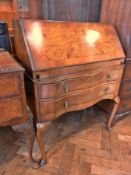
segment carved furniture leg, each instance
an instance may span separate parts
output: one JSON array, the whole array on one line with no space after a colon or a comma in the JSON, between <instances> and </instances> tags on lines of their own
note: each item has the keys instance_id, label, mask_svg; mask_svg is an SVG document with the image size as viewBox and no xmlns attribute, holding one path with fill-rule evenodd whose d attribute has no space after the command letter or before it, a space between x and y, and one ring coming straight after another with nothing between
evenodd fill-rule
<instances>
[{"instance_id":1,"label":"carved furniture leg","mask_svg":"<svg viewBox=\"0 0 131 175\"><path fill-rule=\"evenodd\" d=\"M18 132L24 133L26 135L27 139L28 147L29 157L30 163L32 167L32 168L36 169L40 167L38 162L33 159L33 154L32 156L33 151L33 147L35 139L36 133L35 135L35 130L34 128L32 119L31 119L26 122L26 123L18 125L12 127L13 129L14 130ZM30 111L29 110L28 113L31 117L32 115Z\"/></svg>"},{"instance_id":2,"label":"carved furniture leg","mask_svg":"<svg viewBox=\"0 0 131 175\"><path fill-rule=\"evenodd\" d=\"M118 97L117 96L114 100L115 104L114 104L112 112L108 122L107 127L108 131L111 131L112 122L116 113L117 110L120 102L120 98Z\"/></svg>"},{"instance_id":3,"label":"carved furniture leg","mask_svg":"<svg viewBox=\"0 0 131 175\"><path fill-rule=\"evenodd\" d=\"M45 128L46 129L50 122L47 122L43 123L37 123L36 127L37 125L37 138L41 153L41 155L40 166L44 166L45 165L47 160L46 161L46 157L45 146L43 136Z\"/></svg>"}]
</instances>

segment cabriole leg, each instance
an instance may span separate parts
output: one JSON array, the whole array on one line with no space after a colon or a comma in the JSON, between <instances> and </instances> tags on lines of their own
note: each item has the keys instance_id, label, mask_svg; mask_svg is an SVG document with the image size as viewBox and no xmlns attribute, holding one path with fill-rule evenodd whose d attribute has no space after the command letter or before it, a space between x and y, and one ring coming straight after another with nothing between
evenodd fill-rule
<instances>
[{"instance_id":1,"label":"cabriole leg","mask_svg":"<svg viewBox=\"0 0 131 175\"><path fill-rule=\"evenodd\" d=\"M40 167L38 162L33 159L33 154L32 156L33 152L33 147L36 135L35 133L35 129L34 128L32 119L29 120L25 123L11 127L14 128L12 129L18 132L24 133L26 136L27 137L28 149L30 163L33 169L34 168L36 169ZM28 113L30 117L31 119L32 117L32 115L30 111L28 109Z\"/></svg>"},{"instance_id":2,"label":"cabriole leg","mask_svg":"<svg viewBox=\"0 0 131 175\"><path fill-rule=\"evenodd\" d=\"M114 99L115 104L114 104L112 112L108 122L107 127L108 131L112 131L111 130L112 123L118 108L120 103L120 99L121 98L117 97Z\"/></svg>"},{"instance_id":3,"label":"cabriole leg","mask_svg":"<svg viewBox=\"0 0 131 175\"><path fill-rule=\"evenodd\" d=\"M40 166L44 166L45 165L47 160L46 157L45 147L44 140L43 135L44 137L44 131L47 127L49 124L49 122L44 122L46 123L37 123L37 138L41 153L41 155Z\"/></svg>"}]
</instances>

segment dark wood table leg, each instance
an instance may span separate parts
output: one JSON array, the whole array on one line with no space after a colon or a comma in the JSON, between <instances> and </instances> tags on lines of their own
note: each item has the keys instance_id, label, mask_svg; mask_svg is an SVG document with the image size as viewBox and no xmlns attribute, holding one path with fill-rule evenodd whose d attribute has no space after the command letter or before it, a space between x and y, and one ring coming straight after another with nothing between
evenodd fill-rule
<instances>
[{"instance_id":1,"label":"dark wood table leg","mask_svg":"<svg viewBox=\"0 0 131 175\"><path fill-rule=\"evenodd\" d=\"M33 159L33 154L32 156L33 152L33 147L35 139L36 136L34 127L33 122L32 118L31 120L30 118L27 122L22 124L11 127L14 128L12 129L18 132L24 133L26 135L27 139L28 147L29 157L30 163L32 167L32 168L36 169L40 167L39 162L38 162ZM31 119L32 117L32 115L30 111L28 109L28 113L30 117Z\"/></svg>"},{"instance_id":2,"label":"dark wood table leg","mask_svg":"<svg viewBox=\"0 0 131 175\"><path fill-rule=\"evenodd\" d=\"M41 153L41 159L39 163L40 163L40 166L44 166L45 165L47 160L46 156L45 147L44 140L43 135L44 137L44 131L48 126L50 123L51 122L46 122L42 123L37 123L36 127L37 125L37 138Z\"/></svg>"},{"instance_id":3,"label":"dark wood table leg","mask_svg":"<svg viewBox=\"0 0 131 175\"><path fill-rule=\"evenodd\" d=\"M120 103L120 98L118 97L117 96L114 100L115 103L114 104L113 109L108 122L107 127L108 131L111 131L112 127L111 129L112 123L114 118Z\"/></svg>"}]
</instances>

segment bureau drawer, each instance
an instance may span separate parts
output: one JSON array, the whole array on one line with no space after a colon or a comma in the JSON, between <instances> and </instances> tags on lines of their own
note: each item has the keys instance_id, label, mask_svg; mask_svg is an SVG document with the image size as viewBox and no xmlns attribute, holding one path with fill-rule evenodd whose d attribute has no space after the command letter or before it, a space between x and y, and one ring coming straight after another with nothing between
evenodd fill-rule
<instances>
[{"instance_id":1,"label":"bureau drawer","mask_svg":"<svg viewBox=\"0 0 131 175\"><path fill-rule=\"evenodd\" d=\"M77 110L79 110L84 109L93 105L99 101L100 100L108 98L111 99L113 98L115 90L119 87L119 84L117 83L113 83L115 84L106 85L95 88L91 90L89 90L76 94L72 95L62 98L55 100L44 101L40 101L40 107L41 119L47 120L52 119L56 118L55 117L60 115L66 112Z\"/></svg>"},{"instance_id":2,"label":"bureau drawer","mask_svg":"<svg viewBox=\"0 0 131 175\"><path fill-rule=\"evenodd\" d=\"M117 81L120 80L122 73L123 70L121 69L119 70L113 70L108 72L104 72L102 73L85 76L83 77L66 80L54 83L39 85L38 84L39 91L38 89L39 94L39 98L56 98L60 97L74 93L91 88L93 88L101 85L107 83L117 80Z\"/></svg>"},{"instance_id":3,"label":"bureau drawer","mask_svg":"<svg viewBox=\"0 0 131 175\"><path fill-rule=\"evenodd\" d=\"M131 81L126 81L121 84L120 93L120 97L126 97L131 96Z\"/></svg>"},{"instance_id":4,"label":"bureau drawer","mask_svg":"<svg viewBox=\"0 0 131 175\"><path fill-rule=\"evenodd\" d=\"M0 123L1 123L17 118L22 117L23 115L22 107L22 103L21 99L9 99L11 100L0 101Z\"/></svg>"},{"instance_id":5,"label":"bureau drawer","mask_svg":"<svg viewBox=\"0 0 131 175\"><path fill-rule=\"evenodd\" d=\"M4 77L0 79L0 97L4 97L10 95L18 94L19 92L19 88L20 90L19 85L19 81L18 76L13 76L11 77Z\"/></svg>"},{"instance_id":6,"label":"bureau drawer","mask_svg":"<svg viewBox=\"0 0 131 175\"><path fill-rule=\"evenodd\" d=\"M124 67L124 59L117 59L119 60L114 60L102 62L101 61L99 62L87 64L72 66L58 68L52 69L41 71L34 73L34 79L43 81L47 83L50 83L56 81L60 81L64 79L74 78L79 77L83 75L83 76L88 73L89 74L99 73L107 71L112 69L116 70Z\"/></svg>"}]
</instances>

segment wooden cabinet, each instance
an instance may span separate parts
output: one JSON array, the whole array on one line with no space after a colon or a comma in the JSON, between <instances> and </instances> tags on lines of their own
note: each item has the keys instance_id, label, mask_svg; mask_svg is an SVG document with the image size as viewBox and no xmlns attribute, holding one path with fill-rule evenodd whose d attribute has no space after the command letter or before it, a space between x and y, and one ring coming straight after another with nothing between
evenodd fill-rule
<instances>
[{"instance_id":1,"label":"wooden cabinet","mask_svg":"<svg viewBox=\"0 0 131 175\"><path fill-rule=\"evenodd\" d=\"M6 125L10 124L10 125L23 123L27 121L28 120L28 116L26 113L26 100L24 86L23 77L24 69L15 62L8 52L2 51L0 53L0 125Z\"/></svg>"},{"instance_id":2,"label":"wooden cabinet","mask_svg":"<svg viewBox=\"0 0 131 175\"><path fill-rule=\"evenodd\" d=\"M43 4L42 6L43 0L0 0L0 20L3 21L7 22L8 26L9 33L10 39L11 49L12 55L15 55L15 50L14 36L12 26L13 19L14 20L21 18L37 18L41 19L43 16L43 8L42 10ZM10 51L8 48L7 51ZM7 48L5 47L4 47L5 49Z\"/></svg>"},{"instance_id":3,"label":"wooden cabinet","mask_svg":"<svg viewBox=\"0 0 131 175\"><path fill-rule=\"evenodd\" d=\"M103 0L102 3L101 17L100 21L103 23L110 23L114 25L115 26L118 33L123 47L126 54L125 64L124 73L120 89L119 95L121 99L120 107L118 108L115 120L117 120L120 118L122 118L131 112L131 25L130 21L131 11L131 1L129 0L126 1L126 4L124 0ZM100 104L100 107L106 111L106 112L110 113L110 110L113 105L112 102L108 102L106 103L104 102Z\"/></svg>"},{"instance_id":4,"label":"wooden cabinet","mask_svg":"<svg viewBox=\"0 0 131 175\"><path fill-rule=\"evenodd\" d=\"M112 113L108 122L108 128L110 131L111 127L112 121L120 100L118 95L120 83L123 71L124 63L124 54L116 33L114 27L110 25L94 23L61 22L46 21L37 20L21 20L14 22L14 26L16 49L17 57L26 69L27 77L26 86L29 93L30 102L29 103L37 122L37 131L38 141L40 145L42 156L41 165L46 163L46 159L43 141L43 130L50 120L54 120L62 114L71 111L75 111L87 108L104 99L111 99L115 101L115 104Z\"/></svg>"},{"instance_id":5,"label":"wooden cabinet","mask_svg":"<svg viewBox=\"0 0 131 175\"><path fill-rule=\"evenodd\" d=\"M30 120L31 114L28 107L27 109L25 90L24 83L24 69L13 59L11 55L3 50L0 50L0 126L12 126L12 128L16 131L24 133L27 136L29 145L29 156L31 163L34 168L38 168L40 166L33 160L32 155L32 150L35 137L35 133L33 125L31 119Z\"/></svg>"},{"instance_id":6,"label":"wooden cabinet","mask_svg":"<svg viewBox=\"0 0 131 175\"><path fill-rule=\"evenodd\" d=\"M18 4L17 0L0 0L0 20L6 21L8 23L9 33L12 34L12 20L14 19L18 19Z\"/></svg>"}]
</instances>

